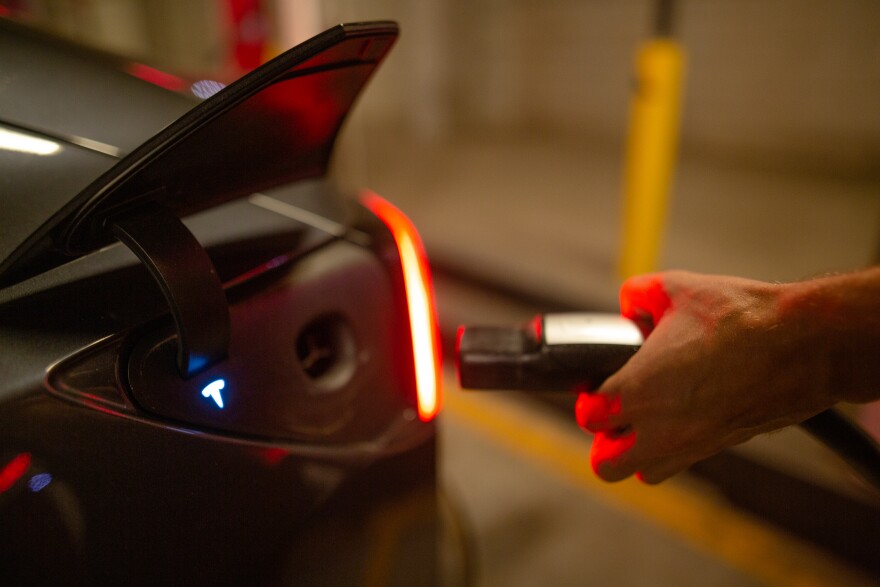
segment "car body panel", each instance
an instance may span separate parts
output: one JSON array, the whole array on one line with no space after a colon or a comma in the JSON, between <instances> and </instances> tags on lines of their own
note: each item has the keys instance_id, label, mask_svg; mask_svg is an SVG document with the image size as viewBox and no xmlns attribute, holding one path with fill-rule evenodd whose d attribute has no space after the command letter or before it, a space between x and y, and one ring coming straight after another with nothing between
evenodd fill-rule
<instances>
[{"instance_id":1,"label":"car body panel","mask_svg":"<svg viewBox=\"0 0 880 587\"><path fill-rule=\"evenodd\" d=\"M63 142L75 142L83 138L97 143L116 157L133 151L144 142L193 108L197 102L180 94L170 92L130 75L120 75L126 63L118 58L70 44L0 18L0 58L2 62L2 97L0 103L0 120Z\"/></svg>"},{"instance_id":2,"label":"car body panel","mask_svg":"<svg viewBox=\"0 0 880 587\"><path fill-rule=\"evenodd\" d=\"M143 147L117 141L137 157L120 159L59 136L74 132L114 141L113 136L93 134L87 121L52 121L53 129L31 129L36 120L5 121L5 128L59 144L57 155L0 153L8 170L3 199L31 198L2 222L10 226L26 216L25 228L4 242L7 273L0 300L0 584L214 584L431 585L437 579L436 422L419 419L405 289L394 237L382 222L325 176L335 134L355 96L347 88L345 110L334 109L335 123L321 125L326 141L296 143L310 151L283 168L240 165L234 169L258 174L225 188L214 182L192 183L199 175L231 164L223 147L210 153L197 173L189 173L174 160L203 121L218 120L209 105L160 132ZM148 269L124 245L106 241L101 228L68 251L63 237L76 234L75 220L90 217L83 210L124 210L143 201L142 187L149 194L199 194L201 198L161 201L180 215L217 270L232 316L231 354L198 379L180 380L164 352L174 335L167 302ZM313 52L372 30L388 36L395 28L384 23L337 28L292 54L312 56L308 68L331 68L338 56ZM312 368L308 334L333 334L341 323L346 352L326 370ZM105 94L88 98L96 122L106 101L125 100L129 81L104 84ZM229 385L222 408L200 392L211 378L223 376ZM158 98L154 123L169 115L179 97ZM47 105L56 87L26 87ZM368 76L362 62L347 66L362 86ZM297 105L298 116L321 105L313 102ZM358 59L379 59L367 46ZM108 116L108 124L119 125L126 117ZM132 129L132 136L141 135L150 122ZM188 145L211 145L204 135ZM191 403L177 404L173 388ZM21 233L42 222L29 237Z\"/></svg>"},{"instance_id":3,"label":"car body panel","mask_svg":"<svg viewBox=\"0 0 880 587\"><path fill-rule=\"evenodd\" d=\"M70 194L70 201L56 212L48 213L38 200L29 207L20 203L19 212L29 225L40 225L25 241L0 250L0 280L10 283L58 265L113 242L112 220L153 202L161 204L180 216L185 216L264 189L325 174L337 132L359 92L395 40L398 30L392 22L354 25L339 25L284 53L200 103L132 151L84 189Z\"/></svg>"}]
</instances>

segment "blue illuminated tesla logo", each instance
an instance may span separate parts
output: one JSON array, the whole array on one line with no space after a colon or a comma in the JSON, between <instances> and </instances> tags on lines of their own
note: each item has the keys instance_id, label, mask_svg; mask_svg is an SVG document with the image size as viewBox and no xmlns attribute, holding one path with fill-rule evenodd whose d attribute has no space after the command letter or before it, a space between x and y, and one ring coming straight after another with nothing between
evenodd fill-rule
<instances>
[{"instance_id":1,"label":"blue illuminated tesla logo","mask_svg":"<svg viewBox=\"0 0 880 587\"><path fill-rule=\"evenodd\" d=\"M32 492L36 493L47 487L52 481L52 476L48 473L41 473L33 476L28 482L28 487Z\"/></svg>"},{"instance_id":2,"label":"blue illuminated tesla logo","mask_svg":"<svg viewBox=\"0 0 880 587\"><path fill-rule=\"evenodd\" d=\"M219 408L223 409L224 405L221 390L225 389L225 380L221 379L217 379L204 387L201 393L204 398L212 398Z\"/></svg>"}]
</instances>

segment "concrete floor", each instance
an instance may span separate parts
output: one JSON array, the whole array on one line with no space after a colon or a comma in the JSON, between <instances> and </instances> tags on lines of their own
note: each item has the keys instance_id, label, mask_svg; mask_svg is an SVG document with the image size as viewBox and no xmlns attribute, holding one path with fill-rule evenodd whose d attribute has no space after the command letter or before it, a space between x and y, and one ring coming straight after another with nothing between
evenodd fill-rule
<instances>
[{"instance_id":1,"label":"concrete floor","mask_svg":"<svg viewBox=\"0 0 880 587\"><path fill-rule=\"evenodd\" d=\"M443 422L442 455L444 466L444 485L466 514L475 533L475 546L480 584L489 585L567 585L617 584L622 585L759 585L757 581L679 540L671 539L666 529L639 521L637 515L605 500L601 494L559 473L551 463L544 463L540 457L534 458L517 443L487 430L484 422L472 419L471 406L460 404L461 398L455 397ZM529 405L529 434L540 434L540 426L532 427L539 418ZM495 397L481 407L496 417L500 417L494 405L499 398ZM580 437L582 455L586 457L588 441ZM578 465L587 469L585 457ZM523 408L523 404L513 404L514 409Z\"/></svg>"},{"instance_id":2,"label":"concrete floor","mask_svg":"<svg viewBox=\"0 0 880 587\"><path fill-rule=\"evenodd\" d=\"M862 574L811 545L730 507L722 498L687 476L680 476L657 487L647 487L634 480L612 485L599 482L588 469L589 440L571 422L525 398L501 394L477 396L456 390L453 383L447 387L446 407L441 424L441 471L444 488L472 533L470 549L476 586L591 585L652 586L737 586L772 585L780 586L877 585L876 579Z\"/></svg>"},{"instance_id":3,"label":"concrete floor","mask_svg":"<svg viewBox=\"0 0 880 587\"><path fill-rule=\"evenodd\" d=\"M868 577L827 553L738 510L687 474L656 487L645 487L634 481L611 485L598 482L588 468L589 438L578 430L571 415L513 394L471 394L457 391L450 374L442 425L442 482L470 528L479 585L880 585L880 577ZM404 210L419 227L434 265L569 307L616 311L620 158L617 150L578 141L527 137L469 137L425 146L391 134L372 138L355 174L348 168L344 175L381 193ZM880 242L880 179L783 174L772 170L734 168L685 156L675 189L661 266L784 281L863 266L875 260ZM858 499L875 500L840 472L840 464L794 433L751 442L744 449L750 456ZM443 279L441 269L436 280L441 326L447 333L459 323L509 324L524 321L540 308L486 294L460 282Z\"/></svg>"}]
</instances>

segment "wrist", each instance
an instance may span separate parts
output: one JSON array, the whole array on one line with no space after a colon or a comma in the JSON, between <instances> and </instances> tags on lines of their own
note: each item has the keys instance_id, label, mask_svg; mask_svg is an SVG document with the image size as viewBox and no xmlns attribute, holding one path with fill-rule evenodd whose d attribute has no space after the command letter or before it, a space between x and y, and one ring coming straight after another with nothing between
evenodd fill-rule
<instances>
[{"instance_id":1,"label":"wrist","mask_svg":"<svg viewBox=\"0 0 880 587\"><path fill-rule=\"evenodd\" d=\"M880 292L880 270L858 273L832 276L780 286L779 311L781 323L800 333L798 344L802 346L803 368L817 378L815 382L834 402L843 401L858 403L870 401L880 396Z\"/></svg>"}]
</instances>

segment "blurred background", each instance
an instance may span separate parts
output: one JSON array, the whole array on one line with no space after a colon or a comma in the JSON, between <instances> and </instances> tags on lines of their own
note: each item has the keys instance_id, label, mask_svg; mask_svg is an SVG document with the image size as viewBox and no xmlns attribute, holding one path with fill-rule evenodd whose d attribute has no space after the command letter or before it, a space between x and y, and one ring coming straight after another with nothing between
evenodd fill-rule
<instances>
[{"instance_id":1,"label":"blurred background","mask_svg":"<svg viewBox=\"0 0 880 587\"><path fill-rule=\"evenodd\" d=\"M341 21L392 19L401 23L402 37L347 126L336 164L345 180L384 192L407 211L419 226L436 264L458 266L493 282L579 306L615 306L623 160L636 51L652 33L656 0L521 0L191 0L187 2L132 0L5 0L4 11L37 26L190 79L209 78L227 82L291 46ZM791 280L864 266L877 258L880 247L880 7L874 0L707 0L677 2L673 30L684 48L686 61L679 158L659 266L728 273L771 280Z\"/></svg>"},{"instance_id":2,"label":"blurred background","mask_svg":"<svg viewBox=\"0 0 880 587\"><path fill-rule=\"evenodd\" d=\"M339 22L391 19L400 23L402 36L344 128L333 169L341 184L374 189L403 209L419 227L434 267L441 326L448 343L459 323L516 323L544 310L616 310L620 258L629 243L623 219L627 138L632 130L632 101L641 89L633 61L656 30L659 1L635 0L7 0L0 2L0 14L133 60L132 73L176 91L191 91L180 79L229 82L284 50ZM880 581L880 503L826 451L797 430L754 441L658 488L597 483L587 469L589 439L578 434L570 410L571 398L535 400L514 395L474 397L458 393L449 376L441 471L465 547L449 571L483 585L754 585L875 584ZM683 53L679 132L668 144L673 154L667 193L655 222L660 233L653 268L677 268L785 282L880 262L880 4L875 0L681 0L673 5L667 27ZM880 407L870 404L848 410L880 438Z\"/></svg>"}]
</instances>

